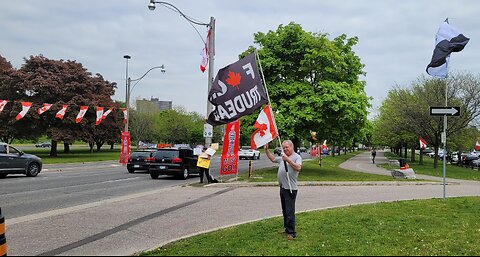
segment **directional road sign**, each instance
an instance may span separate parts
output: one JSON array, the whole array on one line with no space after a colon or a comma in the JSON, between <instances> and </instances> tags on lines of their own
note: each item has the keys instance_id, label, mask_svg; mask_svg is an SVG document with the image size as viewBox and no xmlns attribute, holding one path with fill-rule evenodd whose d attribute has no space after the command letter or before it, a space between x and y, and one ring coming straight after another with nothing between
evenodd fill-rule
<instances>
[{"instance_id":1,"label":"directional road sign","mask_svg":"<svg viewBox=\"0 0 480 257\"><path fill-rule=\"evenodd\" d=\"M452 116L460 116L460 107L430 107L430 115L433 116L445 116L443 115Z\"/></svg>"}]
</instances>

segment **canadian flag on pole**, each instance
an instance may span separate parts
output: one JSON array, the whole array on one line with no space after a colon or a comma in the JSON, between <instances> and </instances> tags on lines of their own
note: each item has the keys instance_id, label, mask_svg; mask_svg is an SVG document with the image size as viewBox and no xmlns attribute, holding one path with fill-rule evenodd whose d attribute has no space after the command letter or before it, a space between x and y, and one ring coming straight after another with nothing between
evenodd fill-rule
<instances>
[{"instance_id":1,"label":"canadian flag on pole","mask_svg":"<svg viewBox=\"0 0 480 257\"><path fill-rule=\"evenodd\" d=\"M102 107L96 107L96 112L97 116L96 121L96 126L98 126L101 122L103 119L103 114L104 108Z\"/></svg>"},{"instance_id":2,"label":"canadian flag on pole","mask_svg":"<svg viewBox=\"0 0 480 257\"><path fill-rule=\"evenodd\" d=\"M84 116L86 113L88 109L88 106L81 106L80 108L80 112L78 114L76 118L76 123L80 123L83 120Z\"/></svg>"},{"instance_id":3,"label":"canadian flag on pole","mask_svg":"<svg viewBox=\"0 0 480 257\"><path fill-rule=\"evenodd\" d=\"M44 103L44 106L39 108L38 110L38 114L41 115L47 111L50 110L51 106L52 108L52 104Z\"/></svg>"},{"instance_id":4,"label":"canadian flag on pole","mask_svg":"<svg viewBox=\"0 0 480 257\"><path fill-rule=\"evenodd\" d=\"M68 106L69 105L63 105L61 110L58 113L57 111L56 118L57 118L61 120L63 120L67 110Z\"/></svg>"},{"instance_id":5,"label":"canadian flag on pole","mask_svg":"<svg viewBox=\"0 0 480 257\"><path fill-rule=\"evenodd\" d=\"M256 122L254 126L257 130L252 134L251 141L251 148L256 149L274 140L278 135L277 129L273 117L271 107L270 105L266 105L259 115Z\"/></svg>"},{"instance_id":6,"label":"canadian flag on pole","mask_svg":"<svg viewBox=\"0 0 480 257\"><path fill-rule=\"evenodd\" d=\"M202 72L205 72L207 66L209 61L209 44L210 40L211 30L209 30L207 36L207 42L205 43L205 47L203 48L201 53L202 59L202 61L200 65L200 68Z\"/></svg>"},{"instance_id":7,"label":"canadian flag on pole","mask_svg":"<svg viewBox=\"0 0 480 257\"><path fill-rule=\"evenodd\" d=\"M0 113L1 113L7 104L9 102L6 100L0 100Z\"/></svg>"},{"instance_id":8,"label":"canadian flag on pole","mask_svg":"<svg viewBox=\"0 0 480 257\"><path fill-rule=\"evenodd\" d=\"M419 137L420 147L420 149L425 149L427 147L427 143L423 138Z\"/></svg>"},{"instance_id":9,"label":"canadian flag on pole","mask_svg":"<svg viewBox=\"0 0 480 257\"><path fill-rule=\"evenodd\" d=\"M121 109L124 115L124 124L128 123L127 122L127 120L128 110L126 108L123 108Z\"/></svg>"},{"instance_id":10,"label":"canadian flag on pole","mask_svg":"<svg viewBox=\"0 0 480 257\"><path fill-rule=\"evenodd\" d=\"M476 151L480 151L480 144L477 140L475 148Z\"/></svg>"},{"instance_id":11,"label":"canadian flag on pole","mask_svg":"<svg viewBox=\"0 0 480 257\"><path fill-rule=\"evenodd\" d=\"M109 108L109 110L103 113L102 118L102 120L105 120L109 114L113 111L113 108Z\"/></svg>"},{"instance_id":12,"label":"canadian flag on pole","mask_svg":"<svg viewBox=\"0 0 480 257\"><path fill-rule=\"evenodd\" d=\"M24 118L24 117L28 112L32 105L32 102L24 102L20 103L22 104L22 110L16 117L16 119L17 121L23 118Z\"/></svg>"}]
</instances>

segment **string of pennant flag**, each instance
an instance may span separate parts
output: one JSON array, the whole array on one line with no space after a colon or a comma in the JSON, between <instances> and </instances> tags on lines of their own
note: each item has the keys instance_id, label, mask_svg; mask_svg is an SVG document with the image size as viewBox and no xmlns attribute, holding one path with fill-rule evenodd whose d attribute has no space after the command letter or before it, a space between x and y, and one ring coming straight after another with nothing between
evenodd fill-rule
<instances>
[{"instance_id":1,"label":"string of pennant flag","mask_svg":"<svg viewBox=\"0 0 480 257\"><path fill-rule=\"evenodd\" d=\"M100 125L102 121L106 119L107 117L115 108L95 107L96 115L96 126ZM18 113L15 119L18 121L24 118L34 104L31 102L21 102L22 108L22 112ZM81 122L90 107L88 106L80 106L80 109L75 120L77 124ZM62 108L56 113L55 118L63 120L67 112L69 105L62 105ZM42 107L38 108L37 113L41 115L48 111L52 108L53 104L44 103ZM0 112L1 114L8 103L14 103L7 100L0 100ZM126 125L128 110L125 108L120 108L124 115L124 122Z\"/></svg>"}]
</instances>

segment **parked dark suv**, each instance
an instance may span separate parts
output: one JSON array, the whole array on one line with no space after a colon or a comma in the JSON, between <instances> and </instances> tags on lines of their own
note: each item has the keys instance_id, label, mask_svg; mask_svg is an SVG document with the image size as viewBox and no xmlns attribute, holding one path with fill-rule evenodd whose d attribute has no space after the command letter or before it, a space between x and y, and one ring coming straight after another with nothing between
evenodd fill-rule
<instances>
[{"instance_id":1,"label":"parked dark suv","mask_svg":"<svg viewBox=\"0 0 480 257\"><path fill-rule=\"evenodd\" d=\"M199 172L196 165L199 158L193 154L193 150L189 148L166 148L164 149L160 149L156 151L153 157L150 161L149 170L150 175L153 179L157 179L161 175L172 175L182 179L187 179L189 175L194 174L199 174Z\"/></svg>"},{"instance_id":2,"label":"parked dark suv","mask_svg":"<svg viewBox=\"0 0 480 257\"><path fill-rule=\"evenodd\" d=\"M40 172L42 168L42 161L39 157L32 155L27 154L5 143L0 143L0 179L5 178L9 174L25 174L29 177L33 177L37 176Z\"/></svg>"},{"instance_id":3,"label":"parked dark suv","mask_svg":"<svg viewBox=\"0 0 480 257\"><path fill-rule=\"evenodd\" d=\"M153 157L156 150L138 150L140 151L135 151L131 153L129 160L127 164L127 169L129 173L133 173L137 170L143 170L148 171L149 165L149 160Z\"/></svg>"}]
</instances>

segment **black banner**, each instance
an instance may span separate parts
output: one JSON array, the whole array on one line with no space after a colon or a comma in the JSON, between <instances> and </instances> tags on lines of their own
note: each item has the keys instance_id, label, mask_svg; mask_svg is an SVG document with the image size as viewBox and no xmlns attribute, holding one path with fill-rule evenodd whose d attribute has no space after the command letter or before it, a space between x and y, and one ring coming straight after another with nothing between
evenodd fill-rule
<instances>
[{"instance_id":1,"label":"black banner","mask_svg":"<svg viewBox=\"0 0 480 257\"><path fill-rule=\"evenodd\" d=\"M263 87L254 53L232 64L225 67L218 72L208 96L210 102L214 105L215 109L210 113L207 122L212 125L220 125L229 123L235 121L241 117L250 114L268 102L267 96Z\"/></svg>"}]
</instances>

